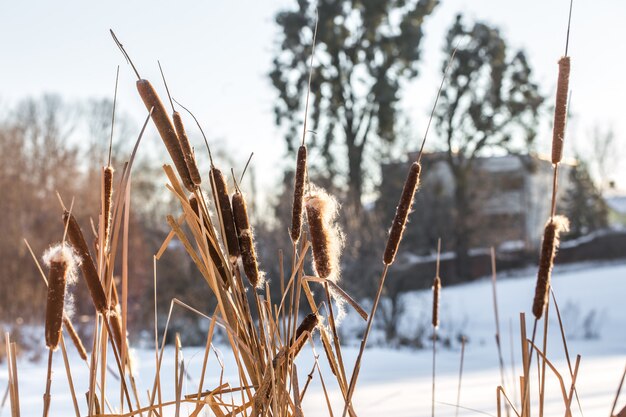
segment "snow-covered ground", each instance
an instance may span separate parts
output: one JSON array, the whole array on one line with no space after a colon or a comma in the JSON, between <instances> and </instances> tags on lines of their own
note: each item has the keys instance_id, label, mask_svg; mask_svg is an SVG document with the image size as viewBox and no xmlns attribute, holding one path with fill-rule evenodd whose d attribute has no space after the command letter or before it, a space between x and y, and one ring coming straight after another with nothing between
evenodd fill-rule
<instances>
[{"instance_id":1,"label":"snow-covered ground","mask_svg":"<svg viewBox=\"0 0 626 417\"><path fill-rule=\"evenodd\" d=\"M608 415L619 380L626 364L626 309L623 303L626 296L626 264L586 264L555 269L553 285L569 334L569 349L573 361L577 353L582 355L577 387L584 413L589 416ZM461 393L459 415L496 415L496 386L501 382L494 336L494 321L491 280L487 279L446 289L444 276L441 304L442 333L462 333L468 336ZM358 416L418 416L430 414L432 353L428 350L395 349L374 347L366 351L358 385L353 403ZM529 311L535 287L533 270L520 275L499 280L497 293L499 302L506 384L512 398L519 397L511 385L520 372L519 312ZM437 355L436 412L438 416L456 416L455 406L458 382L460 347L455 343L451 349L441 349ZM31 363L22 360L18 365L22 415L28 416L40 414L45 380L45 363ZM61 352L55 354L51 416L71 416L73 412L65 378ZM407 333L430 317L430 291L407 294L405 301L407 309L400 327ZM553 309L550 314L550 328L548 356L563 375L568 389L570 380L555 315ZM329 416L321 385L316 374L302 404L306 416ZM138 384L145 403L146 390L151 388L154 369L154 351L138 349ZM185 363L192 379L185 381L185 394L196 391L203 348L184 348ZM550 375L546 382L546 415L564 415L564 408L557 379ZM164 398L171 399L174 395L174 352L170 349L165 351L162 375ZM86 390L87 368L68 346L76 388L81 401ZM342 400L322 353L320 362L331 397L334 416L342 413ZM304 350L298 359L301 388L313 364L313 352ZM204 388L218 386L220 369L213 354L210 361ZM236 366L224 348L225 379L237 384ZM355 346L343 350L348 374L358 351ZM0 387L3 395L8 375L5 371L0 374ZM348 329L354 327L355 319L350 316L345 323ZM7 403L1 412L0 416L11 415ZM109 397L115 405L119 395L110 391ZM530 334L532 323L530 314L526 323ZM511 368L511 356L515 359L515 377ZM626 398L621 398L619 408L626 404ZM585 339L585 332L598 338ZM576 405L572 414L580 415ZM184 405L182 415L187 415ZM80 405L84 411L84 399Z\"/></svg>"}]
</instances>

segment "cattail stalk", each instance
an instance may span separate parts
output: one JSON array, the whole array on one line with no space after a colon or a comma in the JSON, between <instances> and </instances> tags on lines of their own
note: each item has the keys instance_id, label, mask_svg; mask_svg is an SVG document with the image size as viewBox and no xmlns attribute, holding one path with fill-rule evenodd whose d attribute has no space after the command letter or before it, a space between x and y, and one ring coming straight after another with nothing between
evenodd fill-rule
<instances>
[{"instance_id":1,"label":"cattail stalk","mask_svg":"<svg viewBox=\"0 0 626 417\"><path fill-rule=\"evenodd\" d=\"M74 327L68 317L64 314L63 321L63 325L71 339L78 353L82 360L87 361L87 353L83 343Z\"/></svg>"},{"instance_id":2,"label":"cattail stalk","mask_svg":"<svg viewBox=\"0 0 626 417\"><path fill-rule=\"evenodd\" d=\"M184 127L180 113L174 110L173 115L173 120L176 132L178 137L185 162L191 179L195 186L201 186L201 177L196 162L193 150L192 150L188 136Z\"/></svg>"},{"instance_id":3,"label":"cattail stalk","mask_svg":"<svg viewBox=\"0 0 626 417\"><path fill-rule=\"evenodd\" d=\"M151 117L171 157L184 185L190 192L194 191L195 187L189 172L174 125L168 115L164 105L151 83L147 80L143 79L139 79L136 84L139 93L145 105L148 110L153 109Z\"/></svg>"},{"instance_id":4,"label":"cattail stalk","mask_svg":"<svg viewBox=\"0 0 626 417\"><path fill-rule=\"evenodd\" d=\"M234 220L237 230L239 245L244 271L252 286L256 288L260 287L262 284L258 267L257 257L254 243L253 234L248 215L246 202L241 192L236 192L232 198L232 207Z\"/></svg>"},{"instance_id":5,"label":"cattail stalk","mask_svg":"<svg viewBox=\"0 0 626 417\"><path fill-rule=\"evenodd\" d=\"M553 270L554 260L559 243L559 237L560 233L568 230L569 226L569 222L565 216L555 216L550 218L545 227L541 251L534 299L532 308L533 314L538 321L541 318L547 301L548 300L552 268Z\"/></svg>"},{"instance_id":6,"label":"cattail stalk","mask_svg":"<svg viewBox=\"0 0 626 417\"><path fill-rule=\"evenodd\" d=\"M562 158L567 112L567 98L569 86L570 66L570 56L564 56L558 61L559 69L557 87L555 109L553 127L552 156L552 164L558 164Z\"/></svg>"},{"instance_id":7,"label":"cattail stalk","mask_svg":"<svg viewBox=\"0 0 626 417\"><path fill-rule=\"evenodd\" d=\"M67 224L67 235L71 243L81 260L80 267L91 296L92 300L97 311L105 316L108 309L106 298L101 281L100 281L96 267L85 240L82 232L73 214L66 210L63 216L64 223Z\"/></svg>"},{"instance_id":8,"label":"cattail stalk","mask_svg":"<svg viewBox=\"0 0 626 417\"><path fill-rule=\"evenodd\" d=\"M299 147L297 155L297 162L294 183L294 191L292 213L292 225L290 233L291 234L291 238L294 243L298 241L301 235L303 206L304 188L306 176L307 152L307 147L303 145Z\"/></svg>"},{"instance_id":9,"label":"cattail stalk","mask_svg":"<svg viewBox=\"0 0 626 417\"><path fill-rule=\"evenodd\" d=\"M396 213L389 232L389 235L384 254L383 261L385 265L391 265L394 261L402 236L406 226L408 216L411 210L415 193L418 187L421 169L421 165L417 162L413 162L409 170L397 208Z\"/></svg>"},{"instance_id":10,"label":"cattail stalk","mask_svg":"<svg viewBox=\"0 0 626 417\"><path fill-rule=\"evenodd\" d=\"M109 165L104 168L103 178L104 184L104 196L103 219L104 223L103 244L106 249L109 239L111 220L112 192L113 192L113 177L114 171L113 167Z\"/></svg>"},{"instance_id":11,"label":"cattail stalk","mask_svg":"<svg viewBox=\"0 0 626 417\"><path fill-rule=\"evenodd\" d=\"M240 250L235 227L229 195L225 177L219 169L212 167L210 171L210 175L214 189L214 193L219 208L225 235L226 244L231 261L236 260L240 253Z\"/></svg>"}]
</instances>

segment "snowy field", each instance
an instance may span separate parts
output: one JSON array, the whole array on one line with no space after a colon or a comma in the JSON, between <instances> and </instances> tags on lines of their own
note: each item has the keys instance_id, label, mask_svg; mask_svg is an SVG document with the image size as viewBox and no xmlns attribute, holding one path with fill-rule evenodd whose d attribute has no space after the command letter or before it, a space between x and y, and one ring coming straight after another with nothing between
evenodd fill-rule
<instances>
[{"instance_id":1,"label":"snowy field","mask_svg":"<svg viewBox=\"0 0 626 417\"><path fill-rule=\"evenodd\" d=\"M626 309L623 304L626 294L626 264L585 264L556 269L553 278L554 289L569 333L569 349L573 361L577 353L582 357L577 386L583 411L587 416L608 415L620 377L626 363ZM495 344L491 281L486 279L445 289L445 277L443 281L441 320L442 333L460 331L470 338L465 351L465 363L458 416L496 415L496 387L501 381ZM374 347L367 350L353 403L358 416L430 416L432 355L430 349L418 350ZM498 291L506 386L512 398L519 400L512 387L514 377L511 367L511 357L515 360L515 379L521 374L519 328L519 311L529 311L534 291L534 270L498 280ZM460 347L455 343L451 349L441 349L437 356L436 415L454 417L459 375ZM25 360L18 363L22 416L40 415L45 381L45 363L31 363ZM51 416L74 416L66 382L62 357L60 353L55 355ZM406 299L407 310L403 318L402 328L409 329L425 317L430 318L430 291L407 294ZM563 375L568 390L570 381L555 314L553 309L550 315L550 330L548 356ZM319 378L316 374L303 402L305 416L325 416L329 414ZM147 389L151 388L155 365L154 351L138 349L138 385L145 401ZM191 375L185 382L184 393L196 392L203 348L184 348L185 365ZM557 379L549 375L546 382L546 415L564 415L564 408ZM84 393L86 389L87 368L74 353L72 347L68 347L74 380L81 407L85 409ZM165 353L162 374L164 399L174 399L174 352L168 348ZM341 415L342 407L341 396L322 355L320 361L332 402L334 416ZM311 350L303 350L298 359L301 389L313 364L313 356ZM218 385L220 369L213 354L209 360L205 389ZM237 385L236 367L224 347L224 379ZM346 347L343 351L348 374L357 354L356 347ZM8 376L4 370L0 375L0 388L4 394ZM109 391L111 402L118 404L119 392ZM7 403L0 412L0 416L11 415ZM349 317L346 323L347 328L354 327L355 318ZM626 404L626 396L618 404L618 410ZM573 415L580 415L577 404L573 409ZM189 415L184 404L180 415ZM530 334L532 322L528 316L527 325Z\"/></svg>"}]
</instances>

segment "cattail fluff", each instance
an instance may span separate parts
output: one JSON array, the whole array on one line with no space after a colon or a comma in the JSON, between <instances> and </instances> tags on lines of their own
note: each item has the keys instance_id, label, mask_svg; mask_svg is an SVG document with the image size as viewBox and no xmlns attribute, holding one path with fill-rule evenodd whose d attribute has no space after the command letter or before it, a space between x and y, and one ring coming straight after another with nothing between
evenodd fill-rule
<instances>
[{"instance_id":1,"label":"cattail fluff","mask_svg":"<svg viewBox=\"0 0 626 417\"><path fill-rule=\"evenodd\" d=\"M391 265L394 261L407 221L408 216L411 210L415 193L419 185L419 179L421 170L421 166L418 162L413 162L409 170L403 189L389 233L389 235L384 254L383 259L384 264Z\"/></svg>"},{"instance_id":2,"label":"cattail fluff","mask_svg":"<svg viewBox=\"0 0 626 417\"><path fill-rule=\"evenodd\" d=\"M45 334L46 346L51 350L56 350L61 338L61 332L63 321L66 292L67 283L72 281L75 274L75 268L77 263L76 256L68 246L62 245L55 245L47 251L43 256L44 262L49 268L46 312L45 321Z\"/></svg>"},{"instance_id":3,"label":"cattail fluff","mask_svg":"<svg viewBox=\"0 0 626 417\"><path fill-rule=\"evenodd\" d=\"M294 183L294 190L292 214L292 226L290 231L292 240L294 243L298 241L301 234L303 205L304 187L306 176L307 152L307 147L303 145L299 147L297 155L297 162Z\"/></svg>"},{"instance_id":4,"label":"cattail fluff","mask_svg":"<svg viewBox=\"0 0 626 417\"><path fill-rule=\"evenodd\" d=\"M225 236L226 244L231 261L236 260L240 254L240 250L235 227L227 185L224 177L221 171L213 166L210 171L210 174L214 189L214 193L219 204L219 208L223 224Z\"/></svg>"},{"instance_id":5,"label":"cattail fluff","mask_svg":"<svg viewBox=\"0 0 626 417\"><path fill-rule=\"evenodd\" d=\"M64 327L68 333L77 351L82 360L87 361L87 353L83 343L68 317L65 314L63 317L63 323Z\"/></svg>"},{"instance_id":6,"label":"cattail fluff","mask_svg":"<svg viewBox=\"0 0 626 417\"><path fill-rule=\"evenodd\" d=\"M432 326L437 329L439 325L439 306L440 298L441 284L441 280L439 276L436 276L433 282L433 303L432 322Z\"/></svg>"},{"instance_id":7,"label":"cattail fluff","mask_svg":"<svg viewBox=\"0 0 626 417\"><path fill-rule=\"evenodd\" d=\"M219 274L224 282L224 283L228 283L226 272L223 263L217 250L208 237L206 239L210 257L217 269ZM189 203L192 209L199 219L204 222L204 229L208 231L211 227L206 218L205 219L200 210L198 202L196 197L193 193L189 198Z\"/></svg>"},{"instance_id":8,"label":"cattail fluff","mask_svg":"<svg viewBox=\"0 0 626 417\"><path fill-rule=\"evenodd\" d=\"M552 158L552 164L558 164L562 158L567 112L567 98L569 86L570 66L570 56L564 56L558 61L559 68L555 107L553 127Z\"/></svg>"},{"instance_id":9,"label":"cattail fluff","mask_svg":"<svg viewBox=\"0 0 626 417\"><path fill-rule=\"evenodd\" d=\"M253 233L249 220L246 203L242 193L236 192L232 198L232 207L235 224L237 231L242 262L245 273L253 287L258 288L262 286L263 282L258 266Z\"/></svg>"},{"instance_id":10,"label":"cattail fluff","mask_svg":"<svg viewBox=\"0 0 626 417\"><path fill-rule=\"evenodd\" d=\"M551 274L557 249L559 244L559 233L568 231L569 227L569 220L564 216L555 216L548 221L545 227L541 250L535 294L532 309L534 315L537 320L541 318L548 298L551 278Z\"/></svg>"},{"instance_id":11,"label":"cattail fluff","mask_svg":"<svg viewBox=\"0 0 626 417\"><path fill-rule=\"evenodd\" d=\"M147 80L139 79L136 85L139 93L145 105L148 110L153 109L151 117L171 157L184 185L189 191L193 192L195 188L188 169L175 128L167 113L165 107L151 83Z\"/></svg>"},{"instance_id":12,"label":"cattail fluff","mask_svg":"<svg viewBox=\"0 0 626 417\"><path fill-rule=\"evenodd\" d=\"M96 267L85 240L82 232L74 216L66 210L63 216L64 224L67 224L67 235L70 241L81 261L80 267L91 296L95 307L98 312L105 315L108 309L106 298Z\"/></svg>"},{"instance_id":13,"label":"cattail fluff","mask_svg":"<svg viewBox=\"0 0 626 417\"><path fill-rule=\"evenodd\" d=\"M185 129L182 120L180 113L175 111L173 114L173 119L174 125L180 144L190 177L195 186L201 186L201 177L196 162L193 150L192 149Z\"/></svg>"},{"instance_id":14,"label":"cattail fluff","mask_svg":"<svg viewBox=\"0 0 626 417\"><path fill-rule=\"evenodd\" d=\"M105 247L107 246L109 239L111 220L112 193L113 191L113 179L114 169L110 166L105 166L103 175L104 187L104 203L103 212L104 230L103 237L104 235L103 243Z\"/></svg>"}]
</instances>

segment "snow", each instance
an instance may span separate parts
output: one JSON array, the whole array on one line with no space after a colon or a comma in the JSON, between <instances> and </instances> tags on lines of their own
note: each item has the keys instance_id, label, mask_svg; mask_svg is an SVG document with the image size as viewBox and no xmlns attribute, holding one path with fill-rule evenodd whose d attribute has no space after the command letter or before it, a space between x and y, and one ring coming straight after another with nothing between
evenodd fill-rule
<instances>
[{"instance_id":1,"label":"snow","mask_svg":"<svg viewBox=\"0 0 626 417\"><path fill-rule=\"evenodd\" d=\"M582 355L577 387L585 415L608 415L620 377L626 363L626 311L622 303L626 294L626 264L583 264L554 269L553 286L568 332L568 343L572 365L577 353ZM480 415L475 410L496 416L496 386L501 382L494 336L494 321L491 280L487 279L447 288L444 276L441 298L441 335L465 334L470 338L465 350L465 362L461 393L459 416ZM382 333L378 330L372 335L373 347L366 351L353 404L359 417L388 415L393 416L409 416L430 415L432 353L429 349L417 350L405 348L394 349L375 346ZM519 312L530 310L534 289L535 274L529 271L522 276L502 278L497 284L502 346L505 365L505 384L512 399L519 398L512 386L520 371ZM455 408L461 347L455 342L450 349L439 348L437 355L436 412L438 416L456 416ZM22 360L18 364L22 415L37 415L41 410L45 379L45 359L37 364ZM406 309L400 329L408 335L421 322L429 322L431 291L420 291L404 295ZM54 356L54 373L50 416L74 416L67 386L61 352ZM555 313L552 308L550 315L548 357L562 374L568 390L570 380ZM144 348L136 352L139 361L137 379L142 401L146 402L146 390L151 388L154 374L154 351ZM304 416L327 416L329 411L316 373L303 401ZM185 383L184 393L196 392L203 348L184 348L185 364L191 376ZM87 368L68 345L73 375L81 409L85 410L84 393L87 389ZM564 415L564 408L557 379L550 374L546 381L546 415ZM334 415L341 415L342 406L341 396L317 342L317 352L330 396ZM174 399L174 351L168 347L164 355L162 378L164 399ZM313 364L313 353L307 348L299 355L298 365L301 389ZM222 347L225 380L238 385L236 366L226 347ZM213 353L210 358L204 388L218 386L220 369ZM352 339L343 349L346 372L350 375L357 352L356 340ZM349 313L343 333L349 336L364 324ZM110 402L119 403L119 392L113 389L118 386L111 377L108 389ZM0 374L0 389L4 394L7 378L6 371ZM589 327L597 332L596 338L587 339L583 330ZM530 312L526 323L530 337L533 321ZM515 360L515 375L511 371L511 355ZM7 403L0 416L10 415ZM183 405L181 415L189 415L187 405ZM539 344L543 330L540 324L537 339ZM619 409L625 405L626 399L622 398L618 404ZM574 405L573 416L581 415ZM535 379L531 388L536 394Z\"/></svg>"}]
</instances>

